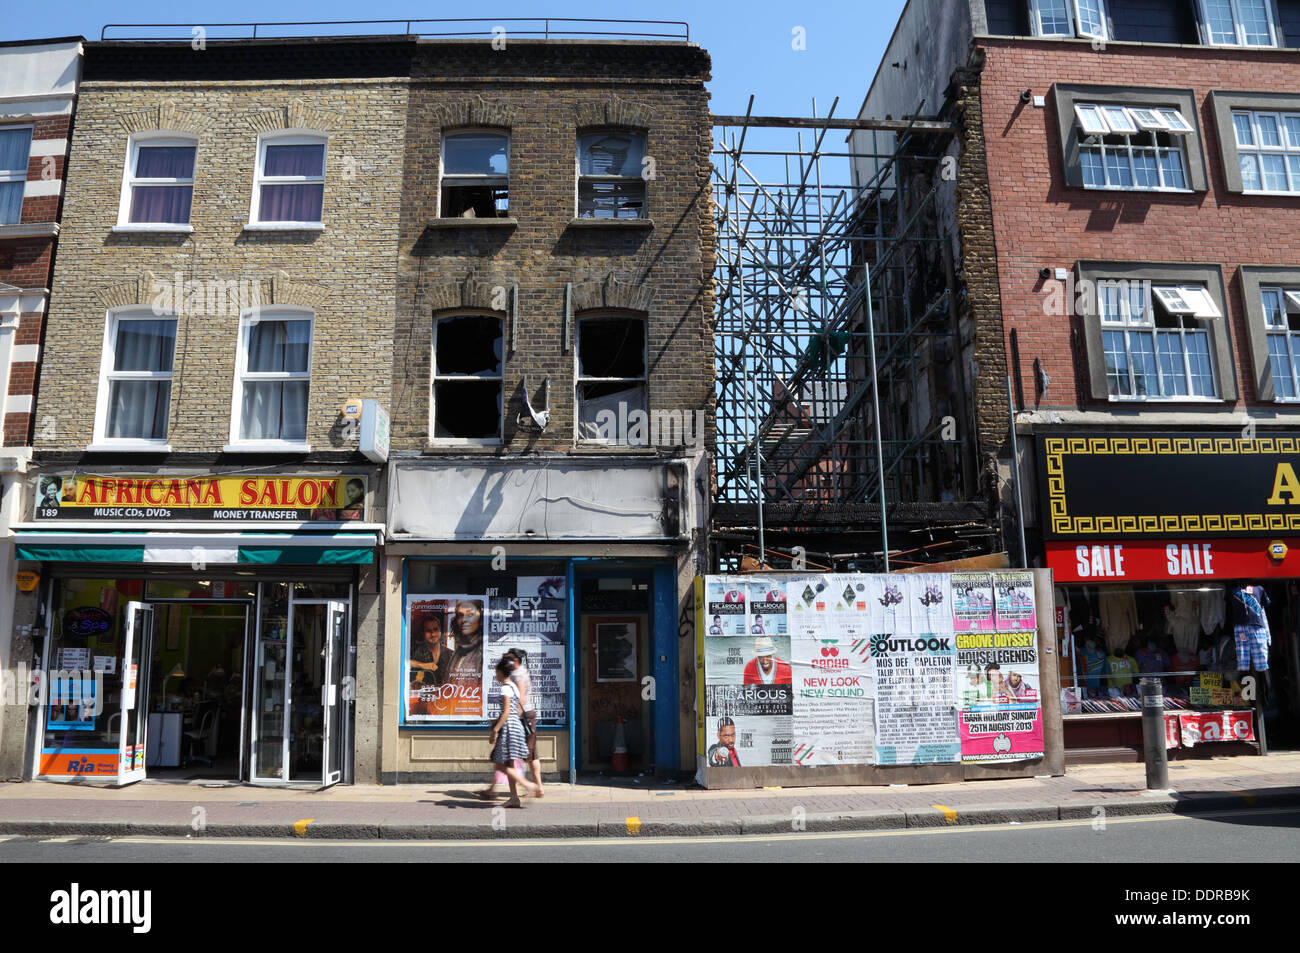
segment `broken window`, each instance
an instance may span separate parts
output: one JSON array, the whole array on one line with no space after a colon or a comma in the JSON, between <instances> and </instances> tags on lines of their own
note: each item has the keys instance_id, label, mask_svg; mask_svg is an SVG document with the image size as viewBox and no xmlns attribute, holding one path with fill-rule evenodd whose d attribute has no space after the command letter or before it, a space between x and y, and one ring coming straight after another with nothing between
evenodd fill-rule
<instances>
[{"instance_id":1,"label":"broken window","mask_svg":"<svg viewBox=\"0 0 1300 953\"><path fill-rule=\"evenodd\" d=\"M635 410L645 414L647 407L646 327L644 319L623 317L591 317L578 322L577 426L579 439L602 440L628 444L628 429L637 422L629 417Z\"/></svg>"},{"instance_id":2,"label":"broken window","mask_svg":"<svg viewBox=\"0 0 1300 953\"><path fill-rule=\"evenodd\" d=\"M506 134L486 132L467 132L444 136L443 143L440 216L444 218L503 218L508 216L508 188L509 138Z\"/></svg>"},{"instance_id":3,"label":"broken window","mask_svg":"<svg viewBox=\"0 0 1300 953\"><path fill-rule=\"evenodd\" d=\"M502 364L503 344L502 321L498 317L470 315L439 318L434 323L434 365L432 401L433 437L437 440L479 441L500 439L503 410L503 387Z\"/></svg>"},{"instance_id":4,"label":"broken window","mask_svg":"<svg viewBox=\"0 0 1300 953\"><path fill-rule=\"evenodd\" d=\"M647 167L645 137L636 133L609 131L579 136L578 218L634 219L647 217L647 187L643 172Z\"/></svg>"}]
</instances>

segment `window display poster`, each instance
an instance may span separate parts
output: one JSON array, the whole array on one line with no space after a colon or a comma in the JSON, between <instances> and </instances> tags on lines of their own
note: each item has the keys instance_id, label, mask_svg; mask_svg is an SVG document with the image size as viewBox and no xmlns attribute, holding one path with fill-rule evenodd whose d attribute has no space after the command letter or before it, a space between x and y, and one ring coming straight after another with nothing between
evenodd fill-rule
<instances>
[{"instance_id":1,"label":"window display poster","mask_svg":"<svg viewBox=\"0 0 1300 953\"><path fill-rule=\"evenodd\" d=\"M1181 712L1177 714L1182 746L1190 748L1200 743L1224 741L1254 741L1253 722L1253 711L1221 711L1217 712Z\"/></svg>"},{"instance_id":2,"label":"window display poster","mask_svg":"<svg viewBox=\"0 0 1300 953\"><path fill-rule=\"evenodd\" d=\"M483 688L484 622L486 597L461 594L409 594L406 605L406 722L411 723L435 723L441 721L482 720L486 714Z\"/></svg>"},{"instance_id":3,"label":"window display poster","mask_svg":"<svg viewBox=\"0 0 1300 953\"><path fill-rule=\"evenodd\" d=\"M488 719L495 719L500 714L500 684L496 681L495 668L507 650L516 649L524 654L534 696L528 704L536 709L538 722L547 724L564 723L566 718L565 638L567 621L567 610L563 577L519 577L516 586L517 596L488 596L487 649L483 656L482 682L486 689L486 710Z\"/></svg>"},{"instance_id":4,"label":"window display poster","mask_svg":"<svg viewBox=\"0 0 1300 953\"><path fill-rule=\"evenodd\" d=\"M716 635L744 635L746 626L746 595L742 583L733 577L708 577L706 582L707 634Z\"/></svg>"},{"instance_id":5,"label":"window display poster","mask_svg":"<svg viewBox=\"0 0 1300 953\"><path fill-rule=\"evenodd\" d=\"M565 645L541 639L513 639L506 643L494 644L490 641L485 660L490 679L485 675L485 683L488 687L487 700L487 717L493 720L500 715L501 686L495 679L495 668L507 649L516 649L524 654L524 665L528 672L533 696L528 704L536 710L538 724L564 724L566 719L566 696Z\"/></svg>"},{"instance_id":6,"label":"window display poster","mask_svg":"<svg viewBox=\"0 0 1300 953\"><path fill-rule=\"evenodd\" d=\"M955 698L958 705L962 760L966 762L1026 760L1043 757L1044 749L1036 631L1007 633L960 633L955 636L956 654Z\"/></svg>"},{"instance_id":7,"label":"window display poster","mask_svg":"<svg viewBox=\"0 0 1300 953\"><path fill-rule=\"evenodd\" d=\"M996 615L995 629L1001 632L1034 630L1036 625L1034 583L1032 572L1005 572L993 574L995 593Z\"/></svg>"},{"instance_id":8,"label":"window display poster","mask_svg":"<svg viewBox=\"0 0 1300 953\"><path fill-rule=\"evenodd\" d=\"M828 764L870 764L874 756L876 719L871 677L865 644L858 644L856 652L852 643L811 624L812 620L830 621L830 616L810 610L803 625L792 629L791 646L794 695L792 760L794 764L805 766Z\"/></svg>"},{"instance_id":9,"label":"window display poster","mask_svg":"<svg viewBox=\"0 0 1300 953\"><path fill-rule=\"evenodd\" d=\"M907 635L876 634L871 637L869 653L876 714L875 749L877 763L887 765L908 764L954 763L962 760L953 692L954 639L952 635L921 634Z\"/></svg>"},{"instance_id":10,"label":"window display poster","mask_svg":"<svg viewBox=\"0 0 1300 953\"><path fill-rule=\"evenodd\" d=\"M931 573L904 574L904 590L911 615L911 631L916 634L950 635L953 631L954 619L953 614L951 577L945 574Z\"/></svg>"},{"instance_id":11,"label":"window display poster","mask_svg":"<svg viewBox=\"0 0 1300 953\"><path fill-rule=\"evenodd\" d=\"M708 685L705 689L705 716L708 746L705 759L710 767L748 767L788 765L792 763L792 727L793 693L789 683L764 685Z\"/></svg>"},{"instance_id":12,"label":"window display poster","mask_svg":"<svg viewBox=\"0 0 1300 953\"><path fill-rule=\"evenodd\" d=\"M995 628L993 581L989 573L958 573L951 576L953 615L954 632L992 632Z\"/></svg>"}]
</instances>

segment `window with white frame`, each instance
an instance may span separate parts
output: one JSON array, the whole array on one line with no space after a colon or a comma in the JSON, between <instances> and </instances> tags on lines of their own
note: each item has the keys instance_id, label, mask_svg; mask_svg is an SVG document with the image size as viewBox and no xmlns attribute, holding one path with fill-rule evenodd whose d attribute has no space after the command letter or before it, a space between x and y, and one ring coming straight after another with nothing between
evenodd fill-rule
<instances>
[{"instance_id":1,"label":"window with white frame","mask_svg":"<svg viewBox=\"0 0 1300 953\"><path fill-rule=\"evenodd\" d=\"M1277 45L1277 28L1274 20L1271 0L1199 0L1200 11L1206 39L1212 45L1273 47Z\"/></svg>"},{"instance_id":2,"label":"window with white frame","mask_svg":"<svg viewBox=\"0 0 1300 953\"><path fill-rule=\"evenodd\" d=\"M0 128L0 225L20 223L32 141L32 126Z\"/></svg>"},{"instance_id":3,"label":"window with white frame","mask_svg":"<svg viewBox=\"0 0 1300 953\"><path fill-rule=\"evenodd\" d=\"M197 143L196 139L161 133L130 137L118 225L167 225L186 226L190 223Z\"/></svg>"},{"instance_id":4,"label":"window with white frame","mask_svg":"<svg viewBox=\"0 0 1300 953\"><path fill-rule=\"evenodd\" d=\"M262 311L249 312L242 317L237 362L232 439L236 444L269 445L303 445L306 441L312 346L313 315L299 311Z\"/></svg>"},{"instance_id":5,"label":"window with white frame","mask_svg":"<svg viewBox=\"0 0 1300 953\"><path fill-rule=\"evenodd\" d=\"M1104 0L1030 0L1030 22L1033 35L1040 36L1084 37L1102 39L1109 38Z\"/></svg>"},{"instance_id":6,"label":"window with white frame","mask_svg":"<svg viewBox=\"0 0 1300 953\"><path fill-rule=\"evenodd\" d=\"M1277 193L1300 192L1300 113L1244 111L1232 111L1232 118L1243 191Z\"/></svg>"},{"instance_id":7,"label":"window with white frame","mask_svg":"<svg viewBox=\"0 0 1300 953\"><path fill-rule=\"evenodd\" d=\"M647 217L647 183L643 173L645 167L646 139L639 133L611 130L579 135L578 162L578 206L577 217L603 219L635 219Z\"/></svg>"},{"instance_id":8,"label":"window with white frame","mask_svg":"<svg viewBox=\"0 0 1300 953\"><path fill-rule=\"evenodd\" d=\"M435 318L434 327L431 398L432 433L434 440L456 442L491 442L501 439L503 412L503 323L500 317L486 315L455 315Z\"/></svg>"},{"instance_id":9,"label":"window with white frame","mask_svg":"<svg viewBox=\"0 0 1300 953\"><path fill-rule=\"evenodd\" d=\"M1300 401L1300 286L1294 287L1260 287L1268 352L1275 401Z\"/></svg>"},{"instance_id":10,"label":"window with white frame","mask_svg":"<svg viewBox=\"0 0 1300 953\"><path fill-rule=\"evenodd\" d=\"M322 220L326 143L325 135L306 133L291 133L259 136L257 162L250 222L257 223L319 225Z\"/></svg>"},{"instance_id":11,"label":"window with white frame","mask_svg":"<svg viewBox=\"0 0 1300 953\"><path fill-rule=\"evenodd\" d=\"M633 411L647 412L646 322L643 318L619 316L594 316L580 319L577 325L576 419L579 439L626 441L627 434L611 435L609 425L610 421L627 421Z\"/></svg>"},{"instance_id":12,"label":"window with white frame","mask_svg":"<svg viewBox=\"0 0 1300 953\"><path fill-rule=\"evenodd\" d=\"M1097 291L1108 392L1112 399L1218 398L1209 330L1202 322L1222 318L1215 301L1205 286L1186 284L1181 285L1136 281L1099 281Z\"/></svg>"},{"instance_id":13,"label":"window with white frame","mask_svg":"<svg viewBox=\"0 0 1300 953\"><path fill-rule=\"evenodd\" d=\"M439 216L445 218L506 218L509 214L509 136L504 133L480 130L445 134L442 138L442 151Z\"/></svg>"},{"instance_id":14,"label":"window with white frame","mask_svg":"<svg viewBox=\"0 0 1300 953\"><path fill-rule=\"evenodd\" d=\"M1079 155L1084 188L1097 189L1150 190L1188 190L1188 166L1184 141L1195 129L1178 108L1161 106L1157 107L1078 103L1074 106L1079 138Z\"/></svg>"},{"instance_id":15,"label":"window with white frame","mask_svg":"<svg viewBox=\"0 0 1300 953\"><path fill-rule=\"evenodd\" d=\"M175 317L155 315L152 311L128 311L110 315L106 326L96 418L95 443L165 444L168 432L177 324Z\"/></svg>"}]
</instances>

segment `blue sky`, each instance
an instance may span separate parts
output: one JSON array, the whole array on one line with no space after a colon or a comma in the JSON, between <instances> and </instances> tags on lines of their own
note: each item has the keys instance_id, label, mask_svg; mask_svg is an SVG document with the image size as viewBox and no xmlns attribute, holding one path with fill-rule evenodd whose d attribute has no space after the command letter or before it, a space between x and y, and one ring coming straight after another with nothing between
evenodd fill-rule
<instances>
[{"instance_id":1,"label":"blue sky","mask_svg":"<svg viewBox=\"0 0 1300 953\"><path fill-rule=\"evenodd\" d=\"M0 31L0 39L11 40L78 34L97 40L104 23L364 19L456 16L527 17L542 12L549 16L686 20L690 25L691 39L706 48L713 56L712 107L715 114L743 113L749 95L754 93L756 114L809 115L814 96L822 116L836 96L841 97L836 116L855 116L905 0L820 0L814 3L719 0L660 0L652 4L619 4L557 0L547 3L494 2L468 8L462 4L422 4L407 0L369 0L364 5L331 0L285 0L273 4L251 0L193 3L152 0L69 0L48 4L22 4L9 2ZM806 49L792 49L795 27L803 27Z\"/></svg>"}]
</instances>

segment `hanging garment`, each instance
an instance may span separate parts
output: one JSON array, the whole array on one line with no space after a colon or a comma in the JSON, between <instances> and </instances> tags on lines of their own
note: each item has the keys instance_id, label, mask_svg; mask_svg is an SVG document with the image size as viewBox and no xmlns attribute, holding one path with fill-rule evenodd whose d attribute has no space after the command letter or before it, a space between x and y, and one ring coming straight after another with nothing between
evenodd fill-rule
<instances>
[{"instance_id":1,"label":"hanging garment","mask_svg":"<svg viewBox=\"0 0 1300 953\"><path fill-rule=\"evenodd\" d=\"M1205 594L1197 591L1172 588L1169 593L1169 604L1165 609L1166 627L1180 653L1188 654L1196 652L1203 622L1203 604L1200 598Z\"/></svg>"},{"instance_id":2,"label":"hanging garment","mask_svg":"<svg viewBox=\"0 0 1300 953\"><path fill-rule=\"evenodd\" d=\"M1223 588L1219 586L1213 586L1207 591L1199 592L1201 624L1202 632L1207 635L1212 635L1220 626L1224 625L1226 619L1225 608L1225 594Z\"/></svg>"},{"instance_id":3,"label":"hanging garment","mask_svg":"<svg viewBox=\"0 0 1300 953\"><path fill-rule=\"evenodd\" d=\"M1102 589L1099 599L1099 614L1108 652L1116 655L1126 646L1138 630L1138 617L1136 603L1133 592L1127 589Z\"/></svg>"}]
</instances>

